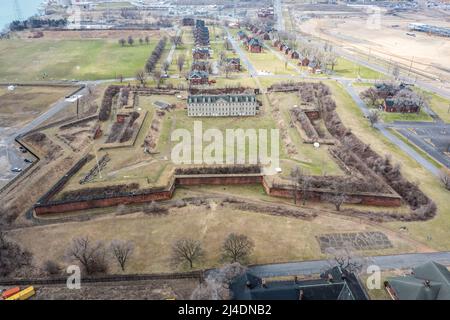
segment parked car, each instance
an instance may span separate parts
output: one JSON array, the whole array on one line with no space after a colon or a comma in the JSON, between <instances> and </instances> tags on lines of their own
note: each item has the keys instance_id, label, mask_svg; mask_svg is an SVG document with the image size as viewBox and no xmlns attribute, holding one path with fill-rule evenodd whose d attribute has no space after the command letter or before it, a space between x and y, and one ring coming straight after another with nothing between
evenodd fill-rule
<instances>
[{"instance_id":1,"label":"parked car","mask_svg":"<svg viewBox=\"0 0 450 320\"><path fill-rule=\"evenodd\" d=\"M24 159L24 162L29 163L33 163L33 161L29 159Z\"/></svg>"},{"instance_id":2,"label":"parked car","mask_svg":"<svg viewBox=\"0 0 450 320\"><path fill-rule=\"evenodd\" d=\"M24 147L20 146L19 149L22 153L26 153L27 151Z\"/></svg>"},{"instance_id":3,"label":"parked car","mask_svg":"<svg viewBox=\"0 0 450 320\"><path fill-rule=\"evenodd\" d=\"M22 171L22 169L17 167L15 167L10 171L15 172L17 172L18 173Z\"/></svg>"}]
</instances>

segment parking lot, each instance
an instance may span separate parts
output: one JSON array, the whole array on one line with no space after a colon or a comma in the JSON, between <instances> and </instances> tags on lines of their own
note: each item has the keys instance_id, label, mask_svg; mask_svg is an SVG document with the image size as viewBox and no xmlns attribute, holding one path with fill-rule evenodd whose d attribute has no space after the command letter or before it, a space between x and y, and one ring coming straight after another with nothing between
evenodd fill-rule
<instances>
[{"instance_id":1,"label":"parking lot","mask_svg":"<svg viewBox=\"0 0 450 320\"><path fill-rule=\"evenodd\" d=\"M450 169L450 124L422 122L396 122L391 127L395 129L411 142L427 153L432 157Z\"/></svg>"}]
</instances>

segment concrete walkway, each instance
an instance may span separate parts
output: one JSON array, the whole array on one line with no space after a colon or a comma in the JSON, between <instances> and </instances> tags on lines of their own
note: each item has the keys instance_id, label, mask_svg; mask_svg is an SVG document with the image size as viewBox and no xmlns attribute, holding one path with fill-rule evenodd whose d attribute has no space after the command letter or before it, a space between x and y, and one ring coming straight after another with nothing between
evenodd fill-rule
<instances>
[{"instance_id":1,"label":"concrete walkway","mask_svg":"<svg viewBox=\"0 0 450 320\"><path fill-rule=\"evenodd\" d=\"M450 265L450 251L444 252L422 253L403 254L367 257L369 264L376 265L382 270L403 269L409 269L429 261L434 261L442 264L448 266ZM306 275L316 274L321 272L330 267L330 262L326 260L314 260L310 261L292 262L286 263L249 266L248 271L253 274L260 277L274 277L283 276Z\"/></svg>"}]
</instances>

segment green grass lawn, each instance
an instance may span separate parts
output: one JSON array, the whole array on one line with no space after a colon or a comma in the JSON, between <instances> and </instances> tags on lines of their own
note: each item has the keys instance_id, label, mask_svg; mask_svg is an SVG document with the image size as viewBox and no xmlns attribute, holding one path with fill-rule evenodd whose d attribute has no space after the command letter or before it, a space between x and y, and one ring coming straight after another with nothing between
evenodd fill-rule
<instances>
[{"instance_id":1,"label":"green grass lawn","mask_svg":"<svg viewBox=\"0 0 450 320\"><path fill-rule=\"evenodd\" d=\"M243 51L244 51L254 68L259 72L267 72L271 74L280 75L296 75L296 72L291 66L287 65L282 61L274 54L267 49L263 49L263 53L253 53L249 52L243 47Z\"/></svg>"},{"instance_id":2,"label":"green grass lawn","mask_svg":"<svg viewBox=\"0 0 450 320\"><path fill-rule=\"evenodd\" d=\"M450 122L450 100L431 92L426 91L419 89L417 89L421 92L427 97L429 98L429 103L432 110L444 121L448 123Z\"/></svg>"},{"instance_id":3,"label":"green grass lawn","mask_svg":"<svg viewBox=\"0 0 450 320\"><path fill-rule=\"evenodd\" d=\"M396 121L433 121L433 120L423 109L418 113L401 113L385 112L381 112L381 118L384 122L389 123Z\"/></svg>"},{"instance_id":4,"label":"green grass lawn","mask_svg":"<svg viewBox=\"0 0 450 320\"><path fill-rule=\"evenodd\" d=\"M386 76L376 71L360 65L339 56L338 62L334 69L335 76L336 75L351 78L356 78L358 77L368 79L385 79Z\"/></svg>"},{"instance_id":5,"label":"green grass lawn","mask_svg":"<svg viewBox=\"0 0 450 320\"><path fill-rule=\"evenodd\" d=\"M133 77L137 70L144 68L145 62L150 55L156 43L156 39L148 45L138 45L121 47L116 40L64 40L60 41L40 40L25 41L21 40L1 40L0 45L0 81L31 81L38 80L71 79L83 80L106 79L114 78L119 75L126 77Z\"/></svg>"}]
</instances>

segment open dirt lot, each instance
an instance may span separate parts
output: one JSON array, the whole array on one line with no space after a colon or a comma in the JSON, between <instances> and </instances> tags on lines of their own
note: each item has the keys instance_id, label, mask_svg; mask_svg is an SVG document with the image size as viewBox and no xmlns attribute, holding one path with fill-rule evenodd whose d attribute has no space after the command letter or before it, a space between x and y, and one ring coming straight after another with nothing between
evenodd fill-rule
<instances>
[{"instance_id":1,"label":"open dirt lot","mask_svg":"<svg viewBox=\"0 0 450 320\"><path fill-rule=\"evenodd\" d=\"M7 86L0 86L0 127L20 126L30 121L48 109L55 102L75 90L75 87L60 87L30 86L17 86L14 91L8 91Z\"/></svg>"},{"instance_id":2,"label":"open dirt lot","mask_svg":"<svg viewBox=\"0 0 450 320\"><path fill-rule=\"evenodd\" d=\"M412 67L429 74L434 74L438 79L440 76L448 78L450 74L447 58L450 54L450 39L413 31L415 37L407 35L409 23L419 22L449 27L450 24L441 20L412 14L399 16L382 15L379 27L369 23L368 16L337 18L315 18L307 20L298 26L304 32L324 38L343 46L354 48L367 54L373 55L394 63L399 63L409 67L412 61Z\"/></svg>"}]
</instances>

